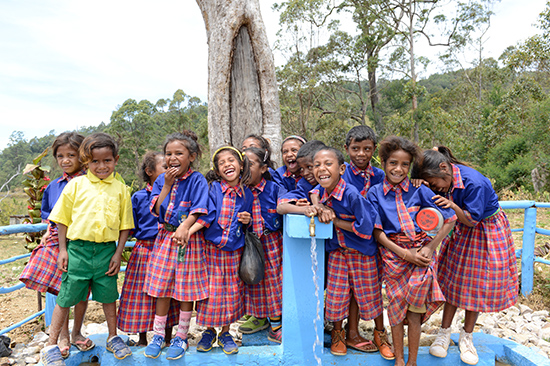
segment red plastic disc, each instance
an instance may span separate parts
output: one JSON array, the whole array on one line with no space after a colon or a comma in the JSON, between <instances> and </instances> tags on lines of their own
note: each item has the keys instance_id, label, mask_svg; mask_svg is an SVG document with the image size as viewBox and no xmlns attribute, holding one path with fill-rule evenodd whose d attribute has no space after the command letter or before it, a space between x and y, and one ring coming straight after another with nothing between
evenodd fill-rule
<instances>
[{"instance_id":1,"label":"red plastic disc","mask_svg":"<svg viewBox=\"0 0 550 366\"><path fill-rule=\"evenodd\" d=\"M438 210L434 208L428 207L429 208L424 208L420 210L416 216L416 220L419 227L421 229L424 231L431 231L437 228L440 224L440 220L442 219L441 215Z\"/></svg>"}]
</instances>

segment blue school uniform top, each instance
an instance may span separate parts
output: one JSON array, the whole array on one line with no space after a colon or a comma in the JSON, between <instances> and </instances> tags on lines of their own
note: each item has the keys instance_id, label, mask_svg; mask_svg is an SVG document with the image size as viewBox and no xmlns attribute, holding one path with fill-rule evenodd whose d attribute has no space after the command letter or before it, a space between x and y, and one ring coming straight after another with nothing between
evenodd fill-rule
<instances>
[{"instance_id":1,"label":"blue school uniform top","mask_svg":"<svg viewBox=\"0 0 550 366\"><path fill-rule=\"evenodd\" d=\"M272 232L280 230L282 227L282 216L278 214L276 210L279 197L280 194L284 192L284 189L280 188L277 184L271 181L268 181L263 178L257 186L250 188L254 195L255 191L259 192L258 197L261 210L260 214L261 218L254 217L255 213L251 212L253 216L252 221L262 220L264 231Z\"/></svg>"},{"instance_id":2,"label":"blue school uniform top","mask_svg":"<svg viewBox=\"0 0 550 366\"><path fill-rule=\"evenodd\" d=\"M353 223L353 232L341 229L333 225L333 235L332 239L327 239L325 243L327 252L333 251L339 248L351 248L369 256L375 255L377 251L377 245L372 235L376 216L376 212L363 196L362 197L355 187L346 183L341 177L339 182L333 191L329 195L324 188L319 185L315 189L319 191L320 198L319 202L332 208L338 218Z\"/></svg>"},{"instance_id":3,"label":"blue school uniform top","mask_svg":"<svg viewBox=\"0 0 550 366\"><path fill-rule=\"evenodd\" d=\"M82 170L71 176L64 172L63 175L50 182L46 188L43 194L41 209L41 218L46 221L52 210L60 196L63 190L69 181L74 178L86 174L86 170ZM50 225L55 225L55 223L51 222Z\"/></svg>"},{"instance_id":4,"label":"blue school uniform top","mask_svg":"<svg viewBox=\"0 0 550 366\"><path fill-rule=\"evenodd\" d=\"M294 202L300 199L306 198L309 202L309 192L314 189L315 186L311 185L305 178L301 178L297 184L297 188L291 191L287 191L281 190L278 201L279 204L282 203Z\"/></svg>"},{"instance_id":5,"label":"blue school uniform top","mask_svg":"<svg viewBox=\"0 0 550 366\"><path fill-rule=\"evenodd\" d=\"M272 175L272 180L287 191L291 191L297 189L297 184L301 177L299 175L291 173L287 168L285 164L276 170Z\"/></svg>"},{"instance_id":6,"label":"blue school uniform top","mask_svg":"<svg viewBox=\"0 0 550 366\"><path fill-rule=\"evenodd\" d=\"M377 217L375 223L375 228L383 230L387 235L392 234L397 234L403 232L399 220L396 201L396 193L392 190L392 186L385 178L383 183L370 188L368 192L368 200L377 212ZM447 209L439 207L435 204L432 198L435 194L432 190L422 184L418 189L414 187L408 178L401 182L403 201L408 210L410 216L414 223L416 234L422 231L418 226L416 222L416 216L420 209L426 207L432 207L438 209L442 214L445 223L457 220L453 209L447 208Z\"/></svg>"},{"instance_id":7,"label":"blue school uniform top","mask_svg":"<svg viewBox=\"0 0 550 366\"><path fill-rule=\"evenodd\" d=\"M242 224L238 221L237 214L244 211L252 213L253 195L249 188L240 186L232 187L223 180L220 182L211 182L208 197L208 214L200 217L197 222L206 227L204 234L206 240L211 242L219 248L228 251L234 251L244 246L244 234ZM224 199L227 194L228 198L233 196L234 203L234 207L224 205Z\"/></svg>"},{"instance_id":8,"label":"blue school uniform top","mask_svg":"<svg viewBox=\"0 0 550 366\"><path fill-rule=\"evenodd\" d=\"M451 164L453 169L453 183L450 192L451 199L455 203L463 210L467 218L473 225L477 225L482 220L494 214L499 210L500 206L498 201L498 197L492 186L490 180L474 169L463 165L457 165Z\"/></svg>"},{"instance_id":9,"label":"blue school uniform top","mask_svg":"<svg viewBox=\"0 0 550 366\"><path fill-rule=\"evenodd\" d=\"M152 185L148 183L146 188L138 191L133 194L131 199L134 222L135 227L132 231L132 236L139 240L152 240L158 235L158 221L157 217L153 216L150 211L149 208L151 200L151 194L153 187Z\"/></svg>"},{"instance_id":10,"label":"blue school uniform top","mask_svg":"<svg viewBox=\"0 0 550 366\"><path fill-rule=\"evenodd\" d=\"M349 163L345 162L346 168L344 173L342 177L347 183L353 185L360 193L363 197L367 198L367 193L370 188L375 185L383 182L385 176L384 171L378 168L374 167L369 163L366 169L362 170L357 167L353 162Z\"/></svg>"},{"instance_id":11,"label":"blue school uniform top","mask_svg":"<svg viewBox=\"0 0 550 366\"><path fill-rule=\"evenodd\" d=\"M196 213L205 214L208 212L208 185L203 175L196 171L189 169L185 175L176 179L171 188L170 193L161 204L159 210L159 215L157 215L154 209L155 205L164 185L165 179L165 173L162 173L155 181L151 195L150 212L157 218L160 223L167 223L178 227L189 215Z\"/></svg>"}]
</instances>

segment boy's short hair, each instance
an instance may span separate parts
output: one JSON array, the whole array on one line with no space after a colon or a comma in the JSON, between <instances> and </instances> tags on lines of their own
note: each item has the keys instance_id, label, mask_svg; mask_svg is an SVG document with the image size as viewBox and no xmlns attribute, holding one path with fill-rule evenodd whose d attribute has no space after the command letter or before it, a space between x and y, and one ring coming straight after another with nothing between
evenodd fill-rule
<instances>
[{"instance_id":1,"label":"boy's short hair","mask_svg":"<svg viewBox=\"0 0 550 366\"><path fill-rule=\"evenodd\" d=\"M307 142L301 146L297 154L296 159L305 158L309 157L309 158L313 159L314 155L321 149L326 146L324 143L318 140L312 140L308 142Z\"/></svg>"},{"instance_id":2,"label":"boy's short hair","mask_svg":"<svg viewBox=\"0 0 550 366\"><path fill-rule=\"evenodd\" d=\"M368 126L364 125L360 125L354 127L349 130L346 136L346 140L345 142L348 147L353 141L360 142L364 140L371 140L376 146L377 142L377 138L376 134L372 128Z\"/></svg>"},{"instance_id":3,"label":"boy's short hair","mask_svg":"<svg viewBox=\"0 0 550 366\"><path fill-rule=\"evenodd\" d=\"M80 147L79 151L80 159L83 164L89 163L92 159L92 150L94 149L107 147L107 148L111 149L114 158L118 157L118 145L114 139L109 135L102 132L98 132L93 134L86 137L83 141Z\"/></svg>"},{"instance_id":4,"label":"boy's short hair","mask_svg":"<svg viewBox=\"0 0 550 366\"><path fill-rule=\"evenodd\" d=\"M338 164L341 165L345 164L345 161L344 156L341 151L333 147L327 146L325 146L316 151L315 155L320 152L323 151L329 151L334 153L338 161Z\"/></svg>"}]
</instances>

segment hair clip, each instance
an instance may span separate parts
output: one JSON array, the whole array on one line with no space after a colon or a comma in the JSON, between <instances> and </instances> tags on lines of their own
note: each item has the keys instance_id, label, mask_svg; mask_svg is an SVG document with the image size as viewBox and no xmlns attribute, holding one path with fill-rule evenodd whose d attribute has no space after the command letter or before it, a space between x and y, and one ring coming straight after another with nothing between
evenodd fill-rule
<instances>
[{"instance_id":1,"label":"hair clip","mask_svg":"<svg viewBox=\"0 0 550 366\"><path fill-rule=\"evenodd\" d=\"M265 150L264 159L263 157L263 162L265 163L267 162L268 154L268 150Z\"/></svg>"},{"instance_id":2,"label":"hair clip","mask_svg":"<svg viewBox=\"0 0 550 366\"><path fill-rule=\"evenodd\" d=\"M233 151L237 152L238 155L242 162L245 155L240 151L234 147L230 146L224 146L222 147L221 147L215 151L212 157L212 162L214 165L214 160L216 155L221 151L227 149L233 150Z\"/></svg>"},{"instance_id":3,"label":"hair clip","mask_svg":"<svg viewBox=\"0 0 550 366\"><path fill-rule=\"evenodd\" d=\"M300 141L304 144L307 142L303 137L296 135L290 135L283 140L283 144L290 139L296 139Z\"/></svg>"}]
</instances>

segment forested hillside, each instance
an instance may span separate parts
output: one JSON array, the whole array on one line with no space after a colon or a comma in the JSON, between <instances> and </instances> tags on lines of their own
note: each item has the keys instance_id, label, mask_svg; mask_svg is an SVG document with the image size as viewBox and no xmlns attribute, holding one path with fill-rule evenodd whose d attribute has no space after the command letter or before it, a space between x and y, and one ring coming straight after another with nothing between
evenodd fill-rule
<instances>
[{"instance_id":1,"label":"forested hillside","mask_svg":"<svg viewBox=\"0 0 550 366\"><path fill-rule=\"evenodd\" d=\"M448 145L459 158L472 164L493 180L496 190L550 190L546 180L550 167L550 63L550 5L539 15L539 32L520 44L510 46L498 59L483 57L484 32L490 25L492 0L481 0L465 3L453 1L447 3L423 1L385 0L356 1L299 0L275 5L280 14L280 29L276 52L284 55L287 62L278 68L279 93L281 105L283 135L300 134L309 139L320 139L335 147L342 147L346 131L355 124L371 125L381 137L396 134L415 140L425 149L438 144ZM115 135L121 146L118 170L129 184L138 185L136 169L146 150L159 150L167 133L190 128L197 133L203 146L207 148L207 104L179 90L170 98L154 101L127 99L113 111L110 122L81 130L84 135L99 130ZM0 153L0 184L5 182L28 162L49 146L60 131L52 131L46 136L26 140L15 126L9 145ZM436 34L441 45L441 60L429 60L417 56L415 45L422 36L435 43ZM417 75L430 62L440 62L441 71L421 80ZM344 14L351 16L357 32L348 34L338 19ZM209 166L207 151L199 167L204 172ZM43 163L54 167L53 157L49 156ZM469 62L457 62L465 55L470 55ZM9 186L14 187L21 180L18 176ZM540 177L533 186L532 172ZM54 169L52 177L61 173Z\"/></svg>"}]
</instances>

